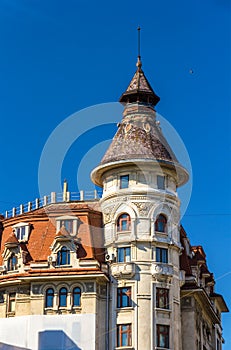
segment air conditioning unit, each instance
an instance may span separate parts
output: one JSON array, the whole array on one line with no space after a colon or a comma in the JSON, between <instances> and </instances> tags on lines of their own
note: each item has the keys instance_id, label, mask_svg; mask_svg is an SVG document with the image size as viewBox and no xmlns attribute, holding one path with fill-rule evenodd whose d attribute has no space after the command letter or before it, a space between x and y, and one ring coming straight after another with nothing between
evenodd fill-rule
<instances>
[{"instance_id":1,"label":"air conditioning unit","mask_svg":"<svg viewBox=\"0 0 231 350\"><path fill-rule=\"evenodd\" d=\"M48 262L51 263L56 262L56 257L51 255L52 256L48 256Z\"/></svg>"},{"instance_id":2,"label":"air conditioning unit","mask_svg":"<svg viewBox=\"0 0 231 350\"><path fill-rule=\"evenodd\" d=\"M3 272L7 270L7 269L5 265L1 265L0 267L0 271L4 271Z\"/></svg>"},{"instance_id":3,"label":"air conditioning unit","mask_svg":"<svg viewBox=\"0 0 231 350\"><path fill-rule=\"evenodd\" d=\"M108 252L105 257L105 260L108 261L114 261L115 259L115 254L110 252Z\"/></svg>"}]
</instances>

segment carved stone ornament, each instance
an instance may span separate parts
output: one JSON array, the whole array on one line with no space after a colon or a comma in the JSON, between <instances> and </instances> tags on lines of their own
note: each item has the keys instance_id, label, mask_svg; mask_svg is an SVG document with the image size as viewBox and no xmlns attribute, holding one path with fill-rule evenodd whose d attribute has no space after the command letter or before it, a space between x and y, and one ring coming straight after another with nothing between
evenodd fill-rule
<instances>
[{"instance_id":1,"label":"carved stone ornament","mask_svg":"<svg viewBox=\"0 0 231 350\"><path fill-rule=\"evenodd\" d=\"M149 211L151 207L151 203L139 202L133 202L133 204L135 204L138 209L140 215L143 216L147 216Z\"/></svg>"},{"instance_id":2,"label":"carved stone ornament","mask_svg":"<svg viewBox=\"0 0 231 350\"><path fill-rule=\"evenodd\" d=\"M112 214L114 206L109 206L111 207L108 207L103 210L104 224L106 224L112 221Z\"/></svg>"}]
</instances>

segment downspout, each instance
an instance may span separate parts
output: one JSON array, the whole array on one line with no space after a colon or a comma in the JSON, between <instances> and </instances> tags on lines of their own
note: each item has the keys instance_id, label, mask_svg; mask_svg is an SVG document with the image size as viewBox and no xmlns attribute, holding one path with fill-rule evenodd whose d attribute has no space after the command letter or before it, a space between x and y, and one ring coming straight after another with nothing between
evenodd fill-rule
<instances>
[{"instance_id":1,"label":"downspout","mask_svg":"<svg viewBox=\"0 0 231 350\"><path fill-rule=\"evenodd\" d=\"M109 350L109 308L110 292L110 282L107 282L106 287L106 330L105 345L105 349L108 350Z\"/></svg>"}]
</instances>

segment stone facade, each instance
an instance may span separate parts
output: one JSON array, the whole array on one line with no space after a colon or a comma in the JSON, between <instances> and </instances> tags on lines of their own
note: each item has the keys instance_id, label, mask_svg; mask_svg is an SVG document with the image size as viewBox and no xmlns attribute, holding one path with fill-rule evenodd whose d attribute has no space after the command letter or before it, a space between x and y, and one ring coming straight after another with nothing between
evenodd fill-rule
<instances>
[{"instance_id":1,"label":"stone facade","mask_svg":"<svg viewBox=\"0 0 231 350\"><path fill-rule=\"evenodd\" d=\"M17 345L20 349L47 350L51 348L83 350L159 350L163 349L180 350L222 350L222 336L221 313L229 311L223 297L214 291L215 280L212 273L208 270L205 253L201 246L192 247L180 221L180 200L177 193L177 188L187 182L188 174L173 153L156 120L155 105L160 98L155 94L142 71L139 56L136 72L128 88L119 100L125 105L122 121L112 142L99 165L92 172L92 181L103 188L102 198L84 202L82 194L78 200L72 200L65 183L61 204L57 202L53 193L51 202L43 199L43 207L37 199L35 209L30 205L26 213L21 205L20 212L12 211L12 216L0 218L0 344ZM21 324L23 330L11 335L11 329L19 329Z\"/></svg>"}]
</instances>

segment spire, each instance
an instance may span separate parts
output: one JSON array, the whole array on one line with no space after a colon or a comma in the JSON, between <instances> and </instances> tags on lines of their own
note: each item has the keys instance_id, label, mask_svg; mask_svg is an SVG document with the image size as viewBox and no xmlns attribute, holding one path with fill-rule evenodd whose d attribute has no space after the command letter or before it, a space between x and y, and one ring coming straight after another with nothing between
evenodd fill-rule
<instances>
[{"instance_id":1,"label":"spire","mask_svg":"<svg viewBox=\"0 0 231 350\"><path fill-rule=\"evenodd\" d=\"M140 27L138 27L138 51L137 64L136 62L137 69L128 87L125 92L124 92L120 98L119 102L126 104L126 103L139 102L147 103L154 106L159 102L160 98L155 93L148 81L141 67L142 67L141 57L140 52Z\"/></svg>"}]
</instances>

